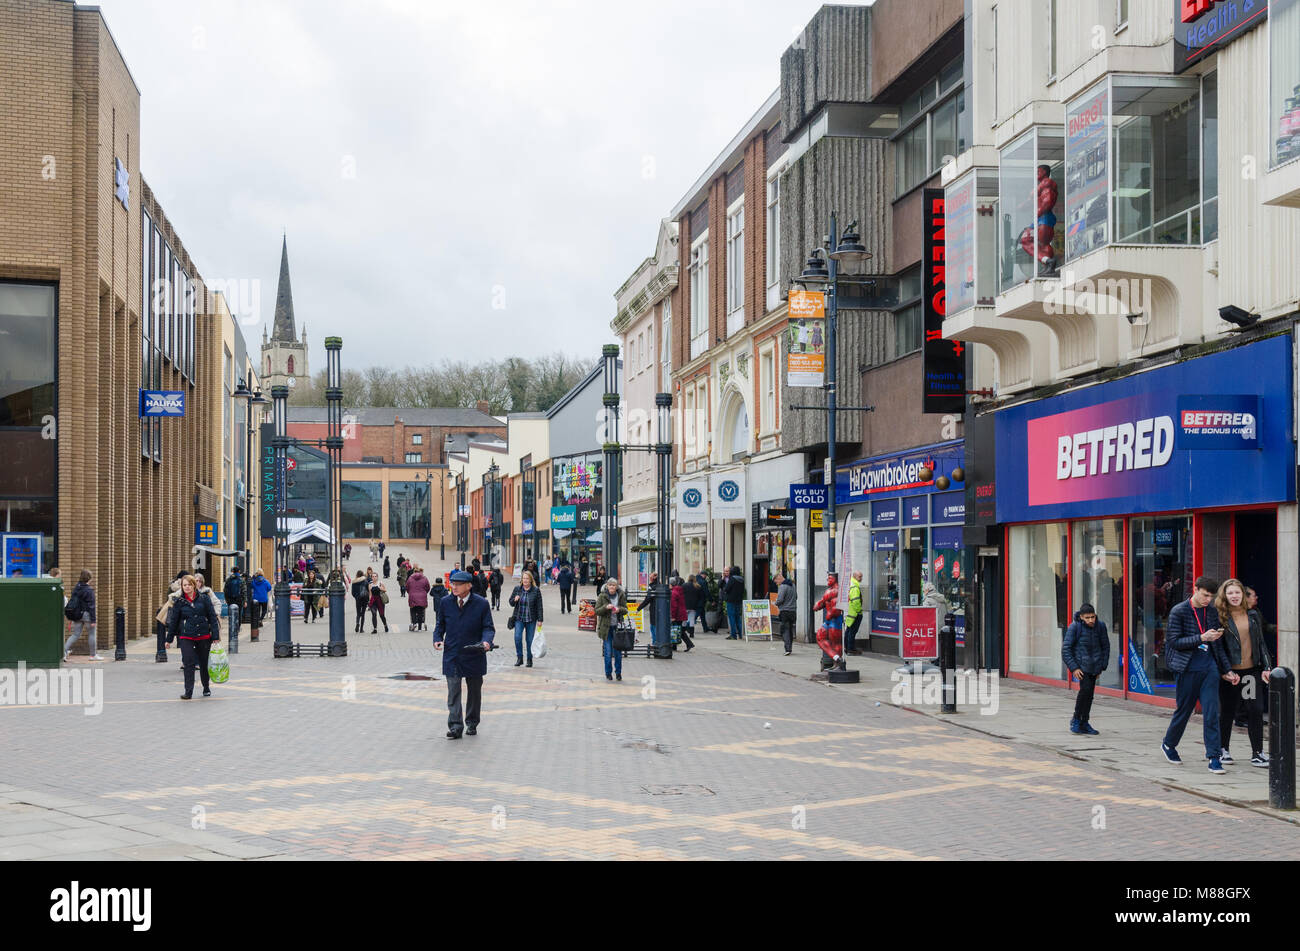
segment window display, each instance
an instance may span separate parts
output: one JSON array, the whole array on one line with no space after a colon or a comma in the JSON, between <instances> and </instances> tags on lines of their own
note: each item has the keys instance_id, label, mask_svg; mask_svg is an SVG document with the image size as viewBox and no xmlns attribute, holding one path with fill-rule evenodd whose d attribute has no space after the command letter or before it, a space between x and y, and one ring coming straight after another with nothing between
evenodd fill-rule
<instances>
[{"instance_id":1,"label":"window display","mask_svg":"<svg viewBox=\"0 0 1300 951\"><path fill-rule=\"evenodd\" d=\"M1176 604L1190 596L1193 579L1193 525L1191 516L1131 519L1130 526L1132 569L1131 601L1133 613L1129 652L1129 692L1150 694L1173 689L1175 675L1168 670L1164 642L1169 612Z\"/></svg>"},{"instance_id":2,"label":"window display","mask_svg":"<svg viewBox=\"0 0 1300 951\"><path fill-rule=\"evenodd\" d=\"M999 287L1002 292L1033 278L1055 277L1062 254L1062 230L1057 224L1063 212L1060 184L1064 163L1064 139L1061 127L1043 126L1032 129L1002 150L1000 158L999 200L1001 269Z\"/></svg>"},{"instance_id":3,"label":"window display","mask_svg":"<svg viewBox=\"0 0 1300 951\"><path fill-rule=\"evenodd\" d=\"M1121 689L1123 685L1121 644L1124 627L1124 549L1124 525L1122 519L1073 522L1073 596L1068 607L1071 619L1082 603L1093 604L1099 622L1106 624L1111 646L1110 665L1098 680L1098 686Z\"/></svg>"},{"instance_id":4,"label":"window display","mask_svg":"<svg viewBox=\"0 0 1300 951\"><path fill-rule=\"evenodd\" d=\"M1067 526L1064 522L1013 526L1010 530L1010 557L1008 616L1010 643L1009 669L1013 672L1053 679L1064 679L1061 651L1064 629L1069 620L1066 568L1068 561Z\"/></svg>"}]
</instances>

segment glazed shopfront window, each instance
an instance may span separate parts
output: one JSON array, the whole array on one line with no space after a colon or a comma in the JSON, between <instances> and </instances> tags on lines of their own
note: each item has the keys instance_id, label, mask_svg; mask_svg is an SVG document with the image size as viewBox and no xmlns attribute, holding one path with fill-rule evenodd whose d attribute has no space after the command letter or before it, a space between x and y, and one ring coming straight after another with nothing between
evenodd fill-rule
<instances>
[{"instance_id":1,"label":"glazed shopfront window","mask_svg":"<svg viewBox=\"0 0 1300 951\"><path fill-rule=\"evenodd\" d=\"M1001 151L999 175L999 236L1000 260L999 289L1004 292L1030 279L1055 277L1064 247L1064 205L1061 185L1064 168L1064 137L1062 128L1057 126L1034 127Z\"/></svg>"},{"instance_id":2,"label":"glazed shopfront window","mask_svg":"<svg viewBox=\"0 0 1300 951\"><path fill-rule=\"evenodd\" d=\"M1175 675L1168 670L1165 640L1169 613L1173 607L1190 596L1193 567L1193 519L1189 516L1160 518L1135 518L1130 521L1130 539L1132 563L1130 595L1133 615L1130 641L1129 692L1149 694L1172 690Z\"/></svg>"},{"instance_id":3,"label":"glazed shopfront window","mask_svg":"<svg viewBox=\"0 0 1300 951\"><path fill-rule=\"evenodd\" d=\"M946 312L949 317L975 306L992 306L997 288L997 211L998 179L996 170L976 169L963 176L945 190L946 236Z\"/></svg>"},{"instance_id":4,"label":"glazed shopfront window","mask_svg":"<svg viewBox=\"0 0 1300 951\"><path fill-rule=\"evenodd\" d=\"M1124 526L1122 518L1073 522L1073 603L1068 605L1070 619L1084 602L1094 605L1099 623L1106 624L1111 647L1110 665L1098 681L1099 686L1122 689L1121 647L1124 624Z\"/></svg>"},{"instance_id":5,"label":"glazed shopfront window","mask_svg":"<svg viewBox=\"0 0 1300 951\"><path fill-rule=\"evenodd\" d=\"M899 572L899 597L905 605L920 605L922 601L924 584L928 579L927 567L929 530L925 528L905 528L900 531Z\"/></svg>"},{"instance_id":6,"label":"glazed shopfront window","mask_svg":"<svg viewBox=\"0 0 1300 951\"><path fill-rule=\"evenodd\" d=\"M1010 584L1008 610L1010 661L1009 668L1012 672L1053 679L1064 679L1061 655L1062 638L1069 616L1067 601L1068 532L1066 522L1015 526L1010 529Z\"/></svg>"},{"instance_id":7,"label":"glazed shopfront window","mask_svg":"<svg viewBox=\"0 0 1300 951\"><path fill-rule=\"evenodd\" d=\"M382 538L382 481L354 481L344 480L341 484L342 537L361 538Z\"/></svg>"}]
</instances>

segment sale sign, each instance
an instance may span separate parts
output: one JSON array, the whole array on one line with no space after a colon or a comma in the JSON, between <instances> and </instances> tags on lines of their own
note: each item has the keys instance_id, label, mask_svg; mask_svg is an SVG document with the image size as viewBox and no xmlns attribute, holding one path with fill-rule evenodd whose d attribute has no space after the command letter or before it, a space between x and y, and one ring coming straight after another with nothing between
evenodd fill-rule
<instances>
[{"instance_id":1,"label":"sale sign","mask_svg":"<svg viewBox=\"0 0 1300 951\"><path fill-rule=\"evenodd\" d=\"M920 607L902 606L901 613L900 657L905 661L918 660L933 660L939 656L939 620L937 607Z\"/></svg>"}]
</instances>

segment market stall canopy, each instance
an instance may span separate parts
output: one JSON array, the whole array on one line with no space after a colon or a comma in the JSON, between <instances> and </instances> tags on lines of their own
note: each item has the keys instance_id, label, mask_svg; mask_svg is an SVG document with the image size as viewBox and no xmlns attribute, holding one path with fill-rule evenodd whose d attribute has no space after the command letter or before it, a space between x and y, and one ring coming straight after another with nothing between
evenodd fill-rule
<instances>
[{"instance_id":1,"label":"market stall canopy","mask_svg":"<svg viewBox=\"0 0 1300 951\"><path fill-rule=\"evenodd\" d=\"M294 530L287 537L286 544L291 545L298 544L309 539L318 540L330 545L335 543L334 535L330 526L318 520L313 520Z\"/></svg>"}]
</instances>

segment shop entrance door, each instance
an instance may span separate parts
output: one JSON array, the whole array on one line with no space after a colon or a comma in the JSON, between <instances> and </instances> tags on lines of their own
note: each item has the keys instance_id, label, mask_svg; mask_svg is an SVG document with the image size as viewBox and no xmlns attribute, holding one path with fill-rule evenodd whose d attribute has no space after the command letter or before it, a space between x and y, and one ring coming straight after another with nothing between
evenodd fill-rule
<instances>
[{"instance_id":1,"label":"shop entrance door","mask_svg":"<svg viewBox=\"0 0 1300 951\"><path fill-rule=\"evenodd\" d=\"M1235 516L1235 551L1236 577L1255 591L1258 597L1257 607L1264 621L1264 633L1273 657L1277 658L1277 519L1275 510L1239 512Z\"/></svg>"}]
</instances>

